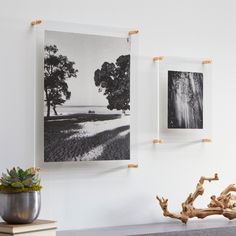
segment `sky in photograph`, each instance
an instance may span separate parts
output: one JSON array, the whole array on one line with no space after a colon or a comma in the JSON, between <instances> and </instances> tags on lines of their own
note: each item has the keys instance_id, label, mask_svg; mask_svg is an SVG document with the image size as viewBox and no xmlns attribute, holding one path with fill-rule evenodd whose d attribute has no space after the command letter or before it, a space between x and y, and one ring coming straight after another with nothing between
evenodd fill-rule
<instances>
[{"instance_id":1,"label":"sky in photograph","mask_svg":"<svg viewBox=\"0 0 236 236\"><path fill-rule=\"evenodd\" d=\"M130 54L130 44L126 38L111 37L105 36L90 35L74 33L68 33L52 31L45 31L45 45L56 45L58 49L58 53L62 55L67 56L70 61L74 61L75 63L74 67L79 70L77 78L69 78L67 81L69 88L71 92L71 100L66 101L64 105L81 106L107 106L108 104L107 100L103 94L98 92L98 87L95 86L94 77L94 73L96 69L101 69L102 65L105 61L111 63L111 62L115 63L117 58L121 55L125 55Z\"/></svg>"}]
</instances>

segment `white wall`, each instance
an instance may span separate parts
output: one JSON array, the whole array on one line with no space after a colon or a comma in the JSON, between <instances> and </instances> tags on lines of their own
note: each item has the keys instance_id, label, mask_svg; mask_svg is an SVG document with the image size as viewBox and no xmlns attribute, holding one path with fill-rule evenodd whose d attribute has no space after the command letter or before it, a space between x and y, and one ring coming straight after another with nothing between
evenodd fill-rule
<instances>
[{"instance_id":1,"label":"white wall","mask_svg":"<svg viewBox=\"0 0 236 236\"><path fill-rule=\"evenodd\" d=\"M202 206L206 204L210 195L219 193L227 184L236 183L235 163L236 153L235 145L236 115L235 107L236 95L235 91L236 83L235 57L236 51L236 17L235 13L236 5L235 0L177 0L121 0L117 1L105 0L96 1L88 0L34 0L8 1L0 0L0 50L1 86L0 97L1 105L0 128L0 172L6 168L19 165L24 167L33 166L34 91L33 86L34 70L33 65L34 35L29 25L30 21L37 18L52 20L76 22L84 24L95 24L122 27L129 27L140 30L140 61L139 78L137 82L139 96L137 97L138 105L137 129L139 142L138 156L140 168L130 170L115 165L112 167L100 166L78 166L71 169L63 167L42 170L43 185L41 218L57 219L60 229L75 229L165 221L155 199L156 193L169 197L170 208L176 211L180 209L180 204L190 192L194 189L196 182L201 175L211 175L217 171L222 181L206 184L206 195L201 198L198 204ZM155 96L154 83L150 73L151 61L146 59L157 55L165 55L189 57L209 57L214 60L213 77L213 144L200 144L173 145L167 144L154 147L151 142L156 125L155 106L154 102Z\"/></svg>"}]
</instances>

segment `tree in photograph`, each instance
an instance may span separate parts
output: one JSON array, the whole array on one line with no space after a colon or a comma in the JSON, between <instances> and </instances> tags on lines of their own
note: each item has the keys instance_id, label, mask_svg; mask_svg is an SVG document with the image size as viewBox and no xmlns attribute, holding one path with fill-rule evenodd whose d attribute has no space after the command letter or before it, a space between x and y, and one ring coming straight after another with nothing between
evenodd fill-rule
<instances>
[{"instance_id":1,"label":"tree in photograph","mask_svg":"<svg viewBox=\"0 0 236 236\"><path fill-rule=\"evenodd\" d=\"M116 109L121 110L125 113L126 110L130 110L130 55L122 55L117 59L115 65L114 63L104 62L101 68L96 70L94 76L95 85L99 88L99 92L103 92L106 97L108 101L108 105L107 108L111 110Z\"/></svg>"},{"instance_id":2,"label":"tree in photograph","mask_svg":"<svg viewBox=\"0 0 236 236\"><path fill-rule=\"evenodd\" d=\"M51 45L49 46L45 46L44 69L44 82L45 100L47 108L47 118L51 117L50 116L50 109L52 108L56 116L57 115L56 106L61 105L67 100L71 98L71 93L68 89L68 85L66 81L67 79L72 77L76 78L78 70L74 68L75 62L69 61L67 57L62 55L58 55L58 49L56 45Z\"/></svg>"}]
</instances>

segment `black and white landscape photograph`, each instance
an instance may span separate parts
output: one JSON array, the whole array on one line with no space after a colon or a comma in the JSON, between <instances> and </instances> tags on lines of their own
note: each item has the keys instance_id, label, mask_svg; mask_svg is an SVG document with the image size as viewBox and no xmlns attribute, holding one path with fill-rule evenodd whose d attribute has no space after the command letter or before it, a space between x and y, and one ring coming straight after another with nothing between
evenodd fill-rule
<instances>
[{"instance_id":1,"label":"black and white landscape photograph","mask_svg":"<svg viewBox=\"0 0 236 236\"><path fill-rule=\"evenodd\" d=\"M168 129L203 129L203 73L192 72L174 71L168 71Z\"/></svg>"},{"instance_id":2,"label":"black and white landscape photograph","mask_svg":"<svg viewBox=\"0 0 236 236\"><path fill-rule=\"evenodd\" d=\"M92 35L51 31L45 31L44 62L44 162L57 162L113 160L130 160L130 52L131 46L128 39L124 38L96 35Z\"/></svg>"}]
</instances>

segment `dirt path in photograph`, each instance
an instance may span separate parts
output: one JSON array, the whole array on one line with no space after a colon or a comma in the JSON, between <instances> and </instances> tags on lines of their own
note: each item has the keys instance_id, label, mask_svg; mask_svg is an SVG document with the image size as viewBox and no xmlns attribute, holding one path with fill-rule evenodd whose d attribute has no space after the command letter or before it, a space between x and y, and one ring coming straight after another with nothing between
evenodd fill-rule
<instances>
[{"instance_id":1,"label":"dirt path in photograph","mask_svg":"<svg viewBox=\"0 0 236 236\"><path fill-rule=\"evenodd\" d=\"M104 144L99 145L99 146L94 148L87 153L85 154L81 157L77 157L76 156L77 160L86 161L96 160L100 157L101 157L104 151L108 146L114 142L115 142L120 139L124 138L125 136L129 134L129 130L128 130L120 132L120 133L115 137L109 140Z\"/></svg>"},{"instance_id":2,"label":"dirt path in photograph","mask_svg":"<svg viewBox=\"0 0 236 236\"><path fill-rule=\"evenodd\" d=\"M44 133L45 141L44 156L46 162L75 161L106 160L118 160L129 159L129 145L130 141L129 134L129 116L111 116L106 115L98 116L100 115L73 114L75 115L56 117L49 120L45 121L45 135Z\"/></svg>"}]
</instances>

